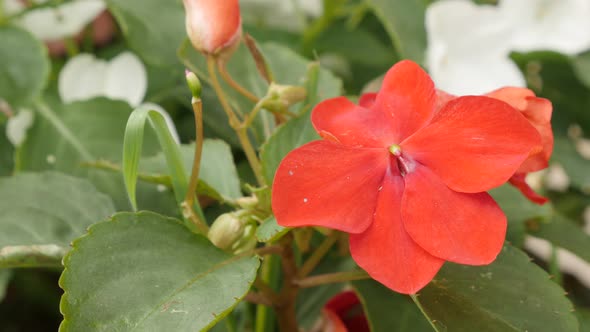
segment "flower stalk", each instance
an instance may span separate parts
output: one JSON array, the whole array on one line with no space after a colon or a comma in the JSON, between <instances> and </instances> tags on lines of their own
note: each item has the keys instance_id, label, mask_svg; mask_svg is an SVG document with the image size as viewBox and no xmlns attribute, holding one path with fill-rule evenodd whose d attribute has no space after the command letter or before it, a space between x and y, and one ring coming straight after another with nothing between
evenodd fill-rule
<instances>
[{"instance_id":1,"label":"flower stalk","mask_svg":"<svg viewBox=\"0 0 590 332\"><path fill-rule=\"evenodd\" d=\"M229 119L229 124L235 131L249 163L253 171L259 185L263 186L266 185L266 181L262 173L262 167L255 150L251 143L247 133L247 128L240 121L230 105L217 77L216 68L217 59L213 56L208 56L207 61L209 74L211 78L211 83L216 93L223 108Z\"/></svg>"}]
</instances>

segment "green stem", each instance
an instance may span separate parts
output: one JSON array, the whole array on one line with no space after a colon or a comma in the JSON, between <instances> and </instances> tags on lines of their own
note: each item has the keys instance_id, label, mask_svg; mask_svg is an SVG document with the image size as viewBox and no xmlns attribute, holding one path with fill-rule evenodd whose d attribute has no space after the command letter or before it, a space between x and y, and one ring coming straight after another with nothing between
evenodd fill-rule
<instances>
[{"instance_id":1,"label":"green stem","mask_svg":"<svg viewBox=\"0 0 590 332\"><path fill-rule=\"evenodd\" d=\"M195 118L195 129L196 133L195 146L192 170L188 188L185 199L187 209L189 209L189 216L190 218L202 234L206 235L208 233L209 229L208 225L195 213L194 209L195 199L199 176L202 151L203 141L203 129L202 102L193 98L192 105Z\"/></svg>"},{"instance_id":2,"label":"green stem","mask_svg":"<svg viewBox=\"0 0 590 332\"><path fill-rule=\"evenodd\" d=\"M309 288L318 286L326 284L336 283L359 280L369 279L371 277L364 271L359 270L359 271L340 272L325 274L317 275L293 281L300 287L303 288Z\"/></svg>"},{"instance_id":3,"label":"green stem","mask_svg":"<svg viewBox=\"0 0 590 332\"><path fill-rule=\"evenodd\" d=\"M226 82L230 86L239 93L251 101L255 103L259 102L259 98L235 81L227 71L226 66L226 62L219 58L217 60L218 69L221 76Z\"/></svg>"},{"instance_id":4,"label":"green stem","mask_svg":"<svg viewBox=\"0 0 590 332\"><path fill-rule=\"evenodd\" d=\"M338 239L339 232L333 232L328 235L320 245L307 260L302 266L299 270L298 278L304 278L311 273L316 266L320 263L323 258L329 251Z\"/></svg>"},{"instance_id":5,"label":"green stem","mask_svg":"<svg viewBox=\"0 0 590 332\"><path fill-rule=\"evenodd\" d=\"M218 97L221 104L229 119L230 126L235 130L249 163L260 186L266 185L266 181L262 174L262 167L254 149L247 134L247 128L241 123L232 109L219 82L216 71L216 61L215 57L210 56L207 58L208 68L212 85Z\"/></svg>"},{"instance_id":6,"label":"green stem","mask_svg":"<svg viewBox=\"0 0 590 332\"><path fill-rule=\"evenodd\" d=\"M424 316L429 322L435 331L439 331L439 330L432 320L431 320L429 316L424 309L421 304L418 298L418 294L410 294L410 296L416 305Z\"/></svg>"}]
</instances>

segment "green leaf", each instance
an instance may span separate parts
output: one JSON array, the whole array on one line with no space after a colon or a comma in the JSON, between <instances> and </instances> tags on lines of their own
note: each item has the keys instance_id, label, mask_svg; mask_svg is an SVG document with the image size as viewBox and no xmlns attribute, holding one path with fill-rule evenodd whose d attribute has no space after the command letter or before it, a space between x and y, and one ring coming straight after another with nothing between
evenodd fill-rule
<instances>
[{"instance_id":1,"label":"green leaf","mask_svg":"<svg viewBox=\"0 0 590 332\"><path fill-rule=\"evenodd\" d=\"M26 173L6 178L0 178L0 247L0 267L20 267L59 266L62 257L69 249L69 245L71 241L85 232L88 226L112 214L115 210L111 199L105 195L98 192L92 184L85 180L54 172Z\"/></svg>"},{"instance_id":2,"label":"green leaf","mask_svg":"<svg viewBox=\"0 0 590 332\"><path fill-rule=\"evenodd\" d=\"M353 281L353 286L362 302L366 316L372 331L398 331L431 332L432 328L428 321L422 314L419 309L412 301L409 297L392 291L384 286L373 280Z\"/></svg>"},{"instance_id":3,"label":"green leaf","mask_svg":"<svg viewBox=\"0 0 590 332\"><path fill-rule=\"evenodd\" d=\"M576 74L579 80L586 85L586 87L590 88L590 51L580 54L579 54L572 58L572 63Z\"/></svg>"},{"instance_id":4,"label":"green leaf","mask_svg":"<svg viewBox=\"0 0 590 332\"><path fill-rule=\"evenodd\" d=\"M590 310L583 308L576 308L576 312L575 312L579 322L580 326L580 332L590 332Z\"/></svg>"},{"instance_id":5,"label":"green leaf","mask_svg":"<svg viewBox=\"0 0 590 332\"><path fill-rule=\"evenodd\" d=\"M571 184L579 189L584 190L590 189L590 172L588 172L588 168L590 165L590 161L583 158L577 151L574 143L566 136L556 135L554 142L553 162L558 162L563 167L571 181Z\"/></svg>"},{"instance_id":6,"label":"green leaf","mask_svg":"<svg viewBox=\"0 0 590 332\"><path fill-rule=\"evenodd\" d=\"M93 162L97 160L106 160L117 163L121 162L125 125L133 109L124 102L98 98L64 105L57 103L37 105L37 114L34 125L28 132L28 137L19 154L22 169L28 171L57 170L61 172L89 179L98 189L112 197L117 210L129 210L130 206L122 178L119 174L110 174L100 170L90 169L81 165L86 162ZM140 195L139 202L146 202L145 206L149 206L150 210L156 209L165 211L176 210L176 205L168 193L157 192L156 186L143 185ZM144 155L154 155L158 150L158 142L151 131L147 131L143 144ZM174 208L169 208L170 203Z\"/></svg>"},{"instance_id":7,"label":"green leaf","mask_svg":"<svg viewBox=\"0 0 590 332\"><path fill-rule=\"evenodd\" d=\"M0 39L2 43L0 50L0 100L4 99L14 107L22 105L39 96L45 86L49 73L50 65L49 60L45 46L28 32L19 28L8 26L0 26Z\"/></svg>"},{"instance_id":8,"label":"green leaf","mask_svg":"<svg viewBox=\"0 0 590 332\"><path fill-rule=\"evenodd\" d=\"M267 219L258 227L256 232L256 236L259 242L274 242L280 238L290 230L288 228L278 225L276 220L273 215Z\"/></svg>"},{"instance_id":9,"label":"green leaf","mask_svg":"<svg viewBox=\"0 0 590 332\"><path fill-rule=\"evenodd\" d=\"M426 7L423 1L419 0L367 0L376 15L380 20L402 58L410 59L423 64L426 46L426 33L424 24Z\"/></svg>"},{"instance_id":10,"label":"green leaf","mask_svg":"<svg viewBox=\"0 0 590 332\"><path fill-rule=\"evenodd\" d=\"M180 149L169 131L165 118L159 112L150 110L145 108L140 108L133 111L129 117L125 131L122 162L123 166L123 174L127 191L129 197L133 208L137 211L136 189L139 164L142 150L145 124L148 119L157 136L166 160L168 174L170 174L172 184L177 202L179 206L185 199L188 188L188 179L186 169L185 171ZM197 209L202 217L201 208Z\"/></svg>"},{"instance_id":11,"label":"green leaf","mask_svg":"<svg viewBox=\"0 0 590 332\"><path fill-rule=\"evenodd\" d=\"M538 222L528 228L528 232L532 235L545 239L557 246L567 249L588 262L590 262L590 236L584 232L584 230L572 221L558 214L557 214L547 222Z\"/></svg>"},{"instance_id":12,"label":"green leaf","mask_svg":"<svg viewBox=\"0 0 590 332\"><path fill-rule=\"evenodd\" d=\"M490 191L490 193L506 215L508 220L508 224L507 239L516 246L520 247L524 244L525 228L525 222L533 220L547 220L553 215L553 209L549 203L540 206L531 202L514 187L508 184L506 184Z\"/></svg>"},{"instance_id":13,"label":"green leaf","mask_svg":"<svg viewBox=\"0 0 590 332\"><path fill-rule=\"evenodd\" d=\"M6 287L7 289L9 283L12 276L12 270L6 269L0 269L0 301L1 303L4 298L6 293Z\"/></svg>"},{"instance_id":14,"label":"green leaf","mask_svg":"<svg viewBox=\"0 0 590 332\"><path fill-rule=\"evenodd\" d=\"M209 196L213 198L219 197L225 200L231 200L241 197L240 181L234 161L230 146L223 141L214 139L205 139L203 143L203 147L200 167L199 178L204 184L202 188L208 187L214 191ZM168 174L164 162L164 157L161 153L153 157L145 158L140 162L140 169L144 171L164 174ZM183 164L187 171L192 169L195 145L194 144L180 145L180 152Z\"/></svg>"},{"instance_id":15,"label":"green leaf","mask_svg":"<svg viewBox=\"0 0 590 332\"><path fill-rule=\"evenodd\" d=\"M562 332L578 331L578 323L572 312L573 308L562 289L555 283L551 281L545 271L530 262L529 257L521 251L510 246L505 246L496 261L487 266L475 267L447 263L429 285L421 291L417 298L427 317L438 331L492 331L505 332L509 331Z\"/></svg>"},{"instance_id":16,"label":"green leaf","mask_svg":"<svg viewBox=\"0 0 590 332\"><path fill-rule=\"evenodd\" d=\"M90 228L88 234L73 242L73 249L64 259L65 269L60 279L60 286L65 290L60 307L64 317L59 331L200 331L212 326L226 315L248 291L255 278L259 263L258 257L232 256L214 247L205 237L191 233L180 221L147 212L117 214L109 220L99 223Z\"/></svg>"},{"instance_id":17,"label":"green leaf","mask_svg":"<svg viewBox=\"0 0 590 332\"><path fill-rule=\"evenodd\" d=\"M181 1L141 0L106 0L107 6L118 22L130 47L136 52L147 62L157 65L168 65L177 64L176 51L186 36L186 32L184 24L185 16Z\"/></svg>"}]
</instances>

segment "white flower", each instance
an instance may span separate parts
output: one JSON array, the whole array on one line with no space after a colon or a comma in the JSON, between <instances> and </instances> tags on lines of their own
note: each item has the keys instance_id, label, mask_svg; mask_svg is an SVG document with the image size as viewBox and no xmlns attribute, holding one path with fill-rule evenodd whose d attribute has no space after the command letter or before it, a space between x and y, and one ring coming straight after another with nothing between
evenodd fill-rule
<instances>
[{"instance_id":1,"label":"white flower","mask_svg":"<svg viewBox=\"0 0 590 332\"><path fill-rule=\"evenodd\" d=\"M590 49L590 0L501 0L499 6L477 5L469 0L443 0L434 3L428 7L426 15L426 25L428 36L427 63L433 79L440 88L454 94L482 94L503 86L525 86L526 82L522 74L509 57L511 51L525 52L543 50L549 50L567 54L574 54Z\"/></svg>"},{"instance_id":2,"label":"white flower","mask_svg":"<svg viewBox=\"0 0 590 332\"><path fill-rule=\"evenodd\" d=\"M145 67L138 57L129 52L123 52L108 62L97 58L91 54L81 54L70 59L59 74L58 85L59 94L63 102L68 103L102 97L125 101L135 108L146 108L157 111L164 116L170 131L176 142L180 142L179 136L172 120L169 115L161 106L151 103L142 103L147 89L147 73Z\"/></svg>"},{"instance_id":3,"label":"white flower","mask_svg":"<svg viewBox=\"0 0 590 332\"><path fill-rule=\"evenodd\" d=\"M123 52L109 62L97 58L91 54L81 54L70 59L60 73L58 81L59 94L62 100L67 103L102 96L127 101L131 106L136 107L143 101L147 88L147 75L145 67L138 57L129 52Z\"/></svg>"},{"instance_id":4,"label":"white flower","mask_svg":"<svg viewBox=\"0 0 590 332\"><path fill-rule=\"evenodd\" d=\"M74 36L84 29L84 27L90 23L102 12L106 9L106 5L103 0L79 0L66 3L56 7L50 8L50 7L33 10L17 20L16 24L28 30L39 39L47 41L52 41ZM4 9L9 14L14 14L25 8L19 0L5 0Z\"/></svg>"},{"instance_id":5,"label":"white flower","mask_svg":"<svg viewBox=\"0 0 590 332\"><path fill-rule=\"evenodd\" d=\"M6 131L6 135L9 141L16 147L18 147L24 143L28 129L31 127L34 121L34 113L28 110L23 109L14 116L10 118L7 123Z\"/></svg>"},{"instance_id":6,"label":"white flower","mask_svg":"<svg viewBox=\"0 0 590 332\"><path fill-rule=\"evenodd\" d=\"M427 63L432 77L438 87L450 93L459 95L476 94L482 94L504 86L525 86L524 77L515 64L509 59L510 47L510 22L504 19L499 9L495 6L485 5L478 6L469 0L449 0L436 2L428 7L426 14L426 27L428 35Z\"/></svg>"},{"instance_id":7,"label":"white flower","mask_svg":"<svg viewBox=\"0 0 590 332\"><path fill-rule=\"evenodd\" d=\"M500 2L499 7L505 20L509 21L512 25L511 42L513 50L524 52L540 50L549 50L571 55L579 53L590 49L590 1L586 0L504 0Z\"/></svg>"}]
</instances>

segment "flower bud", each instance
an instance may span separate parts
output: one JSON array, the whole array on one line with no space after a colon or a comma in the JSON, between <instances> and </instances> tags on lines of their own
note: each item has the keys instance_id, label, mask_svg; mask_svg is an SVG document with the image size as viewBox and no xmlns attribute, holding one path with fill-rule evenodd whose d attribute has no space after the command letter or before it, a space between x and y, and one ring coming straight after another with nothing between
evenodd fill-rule
<instances>
[{"instance_id":1,"label":"flower bud","mask_svg":"<svg viewBox=\"0 0 590 332\"><path fill-rule=\"evenodd\" d=\"M242 32L241 27L241 20L238 0L183 0L186 13L186 25L187 33L192 44L198 51L208 55L218 55L225 51L230 52L239 41Z\"/></svg>"},{"instance_id":2,"label":"flower bud","mask_svg":"<svg viewBox=\"0 0 590 332\"><path fill-rule=\"evenodd\" d=\"M240 254L246 251L253 249L257 243L257 239L255 235L257 227L253 224L249 224L245 226L245 227L241 238L232 246L232 250L234 254Z\"/></svg>"},{"instance_id":3,"label":"flower bud","mask_svg":"<svg viewBox=\"0 0 590 332\"><path fill-rule=\"evenodd\" d=\"M209 231L208 236L209 240L216 246L221 249L225 250L229 249L242 237L245 227L245 223L239 215L235 213L226 213L219 216L214 222Z\"/></svg>"},{"instance_id":4,"label":"flower bud","mask_svg":"<svg viewBox=\"0 0 590 332\"><path fill-rule=\"evenodd\" d=\"M268 92L263 105L266 109L274 113L283 113L287 111L289 107L299 102L303 101L306 97L307 92L305 88L299 86L281 85L272 83L269 88Z\"/></svg>"},{"instance_id":5,"label":"flower bud","mask_svg":"<svg viewBox=\"0 0 590 332\"><path fill-rule=\"evenodd\" d=\"M198 99L200 99L201 95L202 87L199 79L197 75L189 70L185 70L187 84L192 94L193 98Z\"/></svg>"}]
</instances>

